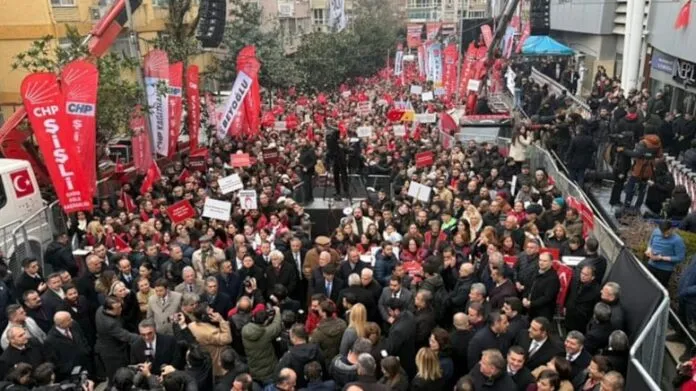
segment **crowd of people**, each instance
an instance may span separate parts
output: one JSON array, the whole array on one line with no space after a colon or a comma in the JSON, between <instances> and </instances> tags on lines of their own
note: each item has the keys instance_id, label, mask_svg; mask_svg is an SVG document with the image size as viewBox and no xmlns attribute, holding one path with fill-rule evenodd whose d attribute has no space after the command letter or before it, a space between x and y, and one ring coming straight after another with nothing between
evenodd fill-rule
<instances>
[{"instance_id":1,"label":"crowd of people","mask_svg":"<svg viewBox=\"0 0 696 391\"><path fill-rule=\"evenodd\" d=\"M92 214L76 213L67 233L57 235L44 254L44 270L36 259L24 259L22 273L15 276L0 264L1 378L0 389L34 390L87 389L106 380L109 390L402 390L623 390L629 347L621 301L621 286L605 279L609 262L599 254L597 239L587 236L577 210L569 206L551 178L541 169L533 170L526 161L527 149L536 139L525 124L518 128L508 154L489 143L456 143L447 149L438 143L436 124L409 124L406 136L395 137L388 116L394 102L409 101L415 112L440 112L453 105L446 95L427 103L408 93L410 81L383 75L342 86L338 92L306 96L289 90L264 109L277 120L300 119L297 128L279 132L265 129L257 140L211 140L205 170L198 171L187 157L162 167L162 176L149 186L124 180L120 190L101 201ZM338 142L346 146L360 125L371 125L375 131L359 144L357 172L390 174L394 195L382 188L375 199L362 200L330 235L313 235L311 218L301 204L312 199L291 199L292 188L337 164L323 136L336 130ZM246 189L256 189L258 207L249 211L231 194L222 194L217 179L238 172ZM201 217L206 197L235 202L229 220L219 221ZM167 206L189 199L197 217L175 224L167 214ZM561 282L556 271L559 256L583 257L569 281ZM407 194L412 180L433 188L428 203L417 200ZM242 150L256 159L250 167L229 167L230 154ZM417 168L415 154L433 150L434 165ZM263 149L273 146L279 150L279 162L263 162ZM83 259L72 256L71 238L90 251ZM371 102L367 116L355 113L361 101Z\"/></svg>"}]
</instances>

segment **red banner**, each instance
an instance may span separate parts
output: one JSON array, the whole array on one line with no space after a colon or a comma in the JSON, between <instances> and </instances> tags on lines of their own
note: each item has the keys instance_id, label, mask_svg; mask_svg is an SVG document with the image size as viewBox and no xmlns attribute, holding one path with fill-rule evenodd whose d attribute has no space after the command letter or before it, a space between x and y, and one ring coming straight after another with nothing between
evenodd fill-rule
<instances>
[{"instance_id":1,"label":"red banner","mask_svg":"<svg viewBox=\"0 0 696 391\"><path fill-rule=\"evenodd\" d=\"M153 157L150 142L150 140L146 131L145 123L146 119L139 106L134 109L131 115L130 126L133 135L132 138L132 146L134 166L139 173L143 173L151 166Z\"/></svg>"},{"instance_id":2,"label":"red banner","mask_svg":"<svg viewBox=\"0 0 696 391\"><path fill-rule=\"evenodd\" d=\"M181 131L182 99L183 79L183 62L177 62L169 66L169 91L168 100L169 108L168 112L169 116L169 145L168 156L172 157L176 151L178 139Z\"/></svg>"},{"instance_id":3,"label":"red banner","mask_svg":"<svg viewBox=\"0 0 696 391\"><path fill-rule=\"evenodd\" d=\"M56 75L52 73L34 73L25 78L21 86L21 93L26 111L55 190L60 202L66 213L81 211L91 211L93 207L89 181L84 170L83 159L78 155L73 131L65 111L65 102L60 90Z\"/></svg>"},{"instance_id":4,"label":"red banner","mask_svg":"<svg viewBox=\"0 0 696 391\"><path fill-rule=\"evenodd\" d=\"M214 127L217 127L218 121L217 122L216 104L215 99L210 92L206 92L205 96L206 108L208 116L208 124Z\"/></svg>"},{"instance_id":5,"label":"red banner","mask_svg":"<svg viewBox=\"0 0 696 391\"><path fill-rule=\"evenodd\" d=\"M531 27L530 23L525 23L524 29L522 34L520 38L519 39L515 52L517 53L521 53L524 43L526 40L531 34Z\"/></svg>"},{"instance_id":6,"label":"red banner","mask_svg":"<svg viewBox=\"0 0 696 391\"><path fill-rule=\"evenodd\" d=\"M481 26L481 30L484 42L487 47L490 47L493 40L493 34L490 25L484 24L486 25Z\"/></svg>"},{"instance_id":7,"label":"red banner","mask_svg":"<svg viewBox=\"0 0 696 391\"><path fill-rule=\"evenodd\" d=\"M233 168L242 167L247 167L251 166L251 159L249 154L247 153L236 153L231 155L231 164L230 164Z\"/></svg>"},{"instance_id":8,"label":"red banner","mask_svg":"<svg viewBox=\"0 0 696 391\"><path fill-rule=\"evenodd\" d=\"M415 158L416 160L416 167L418 168L429 167L433 165L434 161L434 155L432 151L425 151L427 152L423 152L416 154Z\"/></svg>"},{"instance_id":9,"label":"red banner","mask_svg":"<svg viewBox=\"0 0 696 391\"><path fill-rule=\"evenodd\" d=\"M444 61L443 70L443 83L448 94L452 95L456 92L457 72L458 52L457 47L455 43L449 43L445 48L443 52Z\"/></svg>"},{"instance_id":10,"label":"red banner","mask_svg":"<svg viewBox=\"0 0 696 391\"><path fill-rule=\"evenodd\" d=\"M161 178L161 173L155 161L152 161L150 166L147 171L145 178L144 178L140 189L140 193L144 194L151 191L156 181Z\"/></svg>"},{"instance_id":11,"label":"red banner","mask_svg":"<svg viewBox=\"0 0 696 391\"><path fill-rule=\"evenodd\" d=\"M199 148L199 139L200 119L201 111L199 89L199 85L200 81L199 76L199 68L195 65L191 65L187 68L186 77L186 83L187 81L186 92L187 106L188 110L187 123L189 135L189 146L190 152L192 152Z\"/></svg>"},{"instance_id":12,"label":"red banner","mask_svg":"<svg viewBox=\"0 0 696 391\"><path fill-rule=\"evenodd\" d=\"M431 23L426 23L426 39L429 40L434 40L439 32L441 26L441 22L429 22Z\"/></svg>"},{"instance_id":13,"label":"red banner","mask_svg":"<svg viewBox=\"0 0 696 391\"><path fill-rule=\"evenodd\" d=\"M274 165L278 163L280 158L278 148L274 147L275 148L267 148L262 150L262 154L264 163L271 165Z\"/></svg>"},{"instance_id":14,"label":"red banner","mask_svg":"<svg viewBox=\"0 0 696 391\"><path fill-rule=\"evenodd\" d=\"M78 156L82 158L84 172L90 187L90 197L95 194L97 177L96 168L96 109L99 75L97 67L91 63L83 60L79 60L66 64L61 73L62 89L65 100L66 113L73 130L73 134Z\"/></svg>"},{"instance_id":15,"label":"red banner","mask_svg":"<svg viewBox=\"0 0 696 391\"><path fill-rule=\"evenodd\" d=\"M196 213L194 209L188 200L182 200L167 208L167 214L171 220L173 224L178 224L187 220L195 217Z\"/></svg>"},{"instance_id":16,"label":"red banner","mask_svg":"<svg viewBox=\"0 0 696 391\"><path fill-rule=\"evenodd\" d=\"M422 24L407 24L407 44L408 48L414 48L418 47L421 43L421 37L423 26Z\"/></svg>"},{"instance_id":17,"label":"red banner","mask_svg":"<svg viewBox=\"0 0 696 391\"><path fill-rule=\"evenodd\" d=\"M261 101L260 96L260 89L258 75L260 68L260 63L256 57L256 50L254 46L245 46L239 53L237 59L237 69L242 71L249 76L252 80L251 88L245 98L244 103L245 127L246 131L249 136L254 136L258 135L260 128Z\"/></svg>"}]
</instances>

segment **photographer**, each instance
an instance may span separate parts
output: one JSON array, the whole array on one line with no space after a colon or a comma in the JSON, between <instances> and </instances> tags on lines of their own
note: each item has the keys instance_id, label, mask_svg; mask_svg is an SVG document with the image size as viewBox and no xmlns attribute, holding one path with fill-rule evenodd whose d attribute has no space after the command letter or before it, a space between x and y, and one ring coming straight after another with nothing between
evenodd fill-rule
<instances>
[{"instance_id":1,"label":"photographer","mask_svg":"<svg viewBox=\"0 0 696 391\"><path fill-rule=\"evenodd\" d=\"M188 327L196 341L202 348L209 352L212 359L213 367L213 374L220 377L224 372L220 360L220 356L223 350L232 342L232 338L229 323L223 319L219 313L212 311L206 303L201 303L196 308L194 315L196 320L190 323Z\"/></svg>"},{"instance_id":2,"label":"photographer","mask_svg":"<svg viewBox=\"0 0 696 391\"><path fill-rule=\"evenodd\" d=\"M638 197L634 206L639 211L645 196L646 185L653 183L655 167L655 160L662 158L662 146L660 138L655 134L653 128L646 128L646 134L632 151L627 151L622 148L616 148L621 152L626 155L635 159L625 190L625 195L624 206L630 209L635 191L638 186Z\"/></svg>"},{"instance_id":3,"label":"photographer","mask_svg":"<svg viewBox=\"0 0 696 391\"><path fill-rule=\"evenodd\" d=\"M273 379L275 366L278 360L274 352L273 345L273 340L281 333L281 321L280 310L276 305L272 309L256 312L252 317L252 322L246 325L242 330L242 338L251 375L257 381L264 383L271 381Z\"/></svg>"},{"instance_id":4,"label":"photographer","mask_svg":"<svg viewBox=\"0 0 696 391\"><path fill-rule=\"evenodd\" d=\"M90 391L94 390L94 383L86 378L86 372L82 371L76 374L70 379L60 383L56 383L55 367L52 363L48 362L38 365L33 371L32 376L34 383L34 387L31 391L57 391L61 390L80 391Z\"/></svg>"},{"instance_id":5,"label":"photographer","mask_svg":"<svg viewBox=\"0 0 696 391\"><path fill-rule=\"evenodd\" d=\"M110 391L126 391L155 390L159 391L164 389L159 383L157 377L151 373L151 363L143 363L135 366L131 366L117 369L113 377L110 381L107 390Z\"/></svg>"}]
</instances>

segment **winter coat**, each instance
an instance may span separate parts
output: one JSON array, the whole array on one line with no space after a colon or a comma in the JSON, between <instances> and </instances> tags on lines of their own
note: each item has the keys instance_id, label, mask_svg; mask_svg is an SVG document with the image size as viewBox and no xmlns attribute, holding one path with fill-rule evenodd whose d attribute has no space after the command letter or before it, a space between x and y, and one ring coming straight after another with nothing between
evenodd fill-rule
<instances>
[{"instance_id":1,"label":"winter coat","mask_svg":"<svg viewBox=\"0 0 696 391\"><path fill-rule=\"evenodd\" d=\"M392 256L388 257L383 254L383 249L379 249L375 255L375 269L374 276L377 281L383 286L388 286L389 280L391 276L396 264L398 260L395 254L392 254Z\"/></svg>"},{"instance_id":2,"label":"winter coat","mask_svg":"<svg viewBox=\"0 0 696 391\"><path fill-rule=\"evenodd\" d=\"M291 347L281 358L276 367L276 371L278 374L282 368L290 368L294 370L296 374L304 374L304 366L313 361L318 361L324 368L324 358L318 345L313 343L303 343ZM301 388L307 386L307 379L303 376L297 376L296 388Z\"/></svg>"},{"instance_id":3,"label":"winter coat","mask_svg":"<svg viewBox=\"0 0 696 391\"><path fill-rule=\"evenodd\" d=\"M554 269L552 268L543 273L537 273L534 278L531 286L525 286L524 296L531 302L528 312L530 319L540 316L544 316L548 319L553 319L556 307L556 299L560 288L560 284L558 276Z\"/></svg>"},{"instance_id":4,"label":"winter coat","mask_svg":"<svg viewBox=\"0 0 696 391\"><path fill-rule=\"evenodd\" d=\"M672 219L681 219L685 217L688 213L691 206L692 201L690 197L686 191L679 191L679 188L672 196L667 206L666 212L667 218Z\"/></svg>"},{"instance_id":5,"label":"winter coat","mask_svg":"<svg viewBox=\"0 0 696 391\"><path fill-rule=\"evenodd\" d=\"M338 355L340 344L343 334L347 327L346 323L343 319L337 318L327 318L321 320L316 328L312 333L310 337L310 342L318 345L324 358L328 360Z\"/></svg>"},{"instance_id":6,"label":"winter coat","mask_svg":"<svg viewBox=\"0 0 696 391\"><path fill-rule=\"evenodd\" d=\"M95 322L97 339L95 344L94 351L98 358L97 361L102 365L107 377L111 377L118 368L128 365L129 361L128 348L131 344L141 338L138 334L133 334L124 329L121 319L106 313L102 306L96 311Z\"/></svg>"},{"instance_id":7,"label":"winter coat","mask_svg":"<svg viewBox=\"0 0 696 391\"><path fill-rule=\"evenodd\" d=\"M222 376L225 372L221 365L220 357L222 352L227 348L232 341L232 338L229 323L223 320L217 327L213 324L205 322L193 322L189 324L189 328L196 341L211 355L214 376Z\"/></svg>"},{"instance_id":8,"label":"winter coat","mask_svg":"<svg viewBox=\"0 0 696 391\"><path fill-rule=\"evenodd\" d=\"M277 310L272 322L266 326L254 323L250 323L244 326L241 333L250 373L254 379L263 382L272 381L277 359L275 355L273 347L273 340L280 334L282 327L280 312Z\"/></svg>"},{"instance_id":9,"label":"winter coat","mask_svg":"<svg viewBox=\"0 0 696 391\"><path fill-rule=\"evenodd\" d=\"M526 159L527 150L529 146L532 143L533 139L532 133L528 132L525 137L524 135L520 135L515 141L516 142L511 143L508 156L512 158L516 162L524 162Z\"/></svg>"},{"instance_id":10,"label":"winter coat","mask_svg":"<svg viewBox=\"0 0 696 391\"><path fill-rule=\"evenodd\" d=\"M522 253L518 258L518 262L515 264L514 271L515 276L514 280L520 283L526 288L530 288L532 283L535 276L538 272L539 268L538 263L539 256L537 254L531 257L526 253Z\"/></svg>"},{"instance_id":11,"label":"winter coat","mask_svg":"<svg viewBox=\"0 0 696 391\"><path fill-rule=\"evenodd\" d=\"M645 180L652 179L654 174L655 159L662 157L662 146L661 141L657 135L652 134L648 134L638 143L637 148L633 151L623 151L627 155L635 158L635 162L631 170L631 175L640 179ZM648 153L652 158L645 158Z\"/></svg>"},{"instance_id":12,"label":"winter coat","mask_svg":"<svg viewBox=\"0 0 696 391\"><path fill-rule=\"evenodd\" d=\"M600 300L600 284L595 280L588 284L581 283L579 277L574 277L568 292L565 305L566 311L566 329L584 332L588 323L592 317L595 304ZM601 281L601 277L598 279Z\"/></svg>"},{"instance_id":13,"label":"winter coat","mask_svg":"<svg viewBox=\"0 0 696 391\"><path fill-rule=\"evenodd\" d=\"M51 265L54 271L65 270L69 272L73 277L77 275L78 267L75 260L70 246L54 241L49 244L45 252L45 262Z\"/></svg>"},{"instance_id":14,"label":"winter coat","mask_svg":"<svg viewBox=\"0 0 696 391\"><path fill-rule=\"evenodd\" d=\"M566 153L565 158L568 170L583 170L589 168L593 160L592 157L597 149L597 146L592 137L587 134L580 134L572 139L569 147Z\"/></svg>"}]
</instances>

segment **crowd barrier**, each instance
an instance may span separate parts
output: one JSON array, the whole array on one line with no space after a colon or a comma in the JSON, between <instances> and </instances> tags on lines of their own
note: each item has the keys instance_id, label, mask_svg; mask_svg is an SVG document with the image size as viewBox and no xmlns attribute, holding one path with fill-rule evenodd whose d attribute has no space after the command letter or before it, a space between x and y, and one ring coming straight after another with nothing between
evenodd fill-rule
<instances>
[{"instance_id":1,"label":"crowd barrier","mask_svg":"<svg viewBox=\"0 0 696 391\"><path fill-rule=\"evenodd\" d=\"M591 111L588 105L579 98L574 95L566 88L562 85L533 67L529 79L542 86L547 85L550 93L560 96L565 92L568 99L572 101L574 110L580 113L585 118L591 117Z\"/></svg>"},{"instance_id":2,"label":"crowd barrier","mask_svg":"<svg viewBox=\"0 0 696 391\"><path fill-rule=\"evenodd\" d=\"M594 223L590 235L599 241L601 254L605 256L609 262L608 271L603 281L613 281L619 283L621 287L620 297L625 313L627 334L632 342L630 352L630 359L626 382L626 390L661 390L660 386L665 348L665 341L669 310L669 298L667 292L628 248L603 219L597 208L574 182L570 181L550 152L535 145L530 147L530 166L535 169L544 169L555 182L555 186L567 197L571 196L592 208Z\"/></svg>"},{"instance_id":3,"label":"crowd barrier","mask_svg":"<svg viewBox=\"0 0 696 391\"><path fill-rule=\"evenodd\" d=\"M675 183L675 185L683 185L685 188L692 201L691 205L690 212L696 211L696 174L690 169L680 162L674 157L666 155L665 158L669 171L672 175Z\"/></svg>"}]
</instances>

